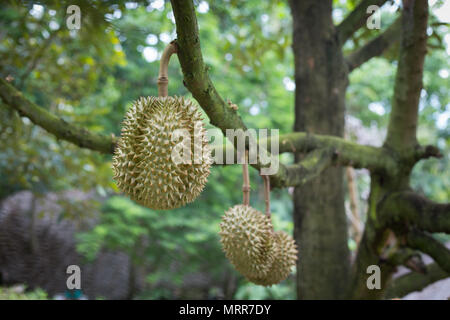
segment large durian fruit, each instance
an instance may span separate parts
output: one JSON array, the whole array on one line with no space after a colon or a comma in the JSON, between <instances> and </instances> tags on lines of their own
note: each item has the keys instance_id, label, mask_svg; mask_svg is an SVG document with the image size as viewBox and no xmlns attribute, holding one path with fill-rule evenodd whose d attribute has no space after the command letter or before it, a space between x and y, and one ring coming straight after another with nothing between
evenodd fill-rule
<instances>
[{"instance_id":1,"label":"large durian fruit","mask_svg":"<svg viewBox=\"0 0 450 320\"><path fill-rule=\"evenodd\" d=\"M127 112L122 124L121 136L115 149L113 160L113 166L114 178L120 190L141 205L154 209L171 209L183 206L197 198L206 184L212 162L211 153L201 115L196 106L189 100L182 97L143 97L137 100ZM172 139L175 129L188 129L191 141L191 164L180 163L172 158L172 149L182 140ZM201 152L194 152L194 141L201 142Z\"/></svg>"},{"instance_id":2,"label":"large durian fruit","mask_svg":"<svg viewBox=\"0 0 450 320\"><path fill-rule=\"evenodd\" d=\"M249 278L263 278L270 269L274 258L273 252L271 249L273 245L272 225L270 219L257 210L247 205L236 205L225 212L220 225L220 233L222 246L226 256L238 271Z\"/></svg>"},{"instance_id":3,"label":"large durian fruit","mask_svg":"<svg viewBox=\"0 0 450 320\"><path fill-rule=\"evenodd\" d=\"M253 283L266 286L270 286L279 283L287 278L291 272L292 268L296 265L297 255L297 247L293 238L284 232L283 231L279 231L274 234L274 241L271 249L271 253L274 257L271 267L265 276L261 277L252 277L254 276L246 277Z\"/></svg>"}]
</instances>

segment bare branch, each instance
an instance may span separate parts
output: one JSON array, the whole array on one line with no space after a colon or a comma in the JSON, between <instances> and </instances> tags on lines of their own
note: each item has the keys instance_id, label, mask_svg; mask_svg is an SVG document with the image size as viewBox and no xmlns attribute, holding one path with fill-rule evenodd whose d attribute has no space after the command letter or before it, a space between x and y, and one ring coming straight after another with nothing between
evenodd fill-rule
<instances>
[{"instance_id":1,"label":"bare branch","mask_svg":"<svg viewBox=\"0 0 450 320\"><path fill-rule=\"evenodd\" d=\"M367 8L372 5L382 6L387 0L362 0L358 6L336 27L336 30L342 46L358 29L359 29L365 24L370 14L367 13Z\"/></svg>"},{"instance_id":2,"label":"bare branch","mask_svg":"<svg viewBox=\"0 0 450 320\"><path fill-rule=\"evenodd\" d=\"M375 38L371 40L366 44L360 48L350 54L346 59L348 65L349 71L352 71L360 66L374 57L379 56L392 45L396 42L400 40L401 32L401 19L397 19L388 29L381 34Z\"/></svg>"}]
</instances>

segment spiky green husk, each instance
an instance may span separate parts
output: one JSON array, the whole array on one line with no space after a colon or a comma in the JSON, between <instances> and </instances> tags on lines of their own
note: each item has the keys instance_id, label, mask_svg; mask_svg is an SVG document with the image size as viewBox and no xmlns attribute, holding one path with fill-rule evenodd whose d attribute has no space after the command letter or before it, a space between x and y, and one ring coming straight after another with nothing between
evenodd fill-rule
<instances>
[{"instance_id":1,"label":"spiky green husk","mask_svg":"<svg viewBox=\"0 0 450 320\"><path fill-rule=\"evenodd\" d=\"M202 191L207 181L212 161L210 148L206 136L206 131L202 124L195 137L201 142L202 152L196 155L194 151L194 126L197 122L202 121L201 115L197 108L190 100L179 97L142 97L135 102L126 114L122 126L121 135L113 156L113 166L114 178L120 190L140 204L153 209L170 209L179 207L193 201ZM172 141L173 132L178 129L187 129L190 135L193 156L200 157L199 163L192 160L191 164L177 164L172 159L172 150L179 142L178 138Z\"/></svg>"},{"instance_id":2,"label":"spiky green husk","mask_svg":"<svg viewBox=\"0 0 450 320\"><path fill-rule=\"evenodd\" d=\"M274 233L274 240L272 248L272 252L274 259L270 268L266 275L262 277L246 277L253 283L266 286L270 286L279 283L287 278L291 272L292 268L295 266L297 258L297 247L293 238L282 231Z\"/></svg>"},{"instance_id":3,"label":"spiky green husk","mask_svg":"<svg viewBox=\"0 0 450 320\"><path fill-rule=\"evenodd\" d=\"M249 206L243 205L236 205L225 212L220 225L221 230L220 233L222 246L226 256L239 272L246 276L259 277L265 276L269 270L274 258L271 250L273 238L272 235L272 227L270 219L257 210Z\"/></svg>"}]
</instances>

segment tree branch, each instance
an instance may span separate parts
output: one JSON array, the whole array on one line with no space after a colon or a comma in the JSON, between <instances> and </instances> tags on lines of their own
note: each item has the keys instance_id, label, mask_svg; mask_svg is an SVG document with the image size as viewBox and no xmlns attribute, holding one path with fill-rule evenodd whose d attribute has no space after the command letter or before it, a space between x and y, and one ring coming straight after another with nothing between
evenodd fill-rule
<instances>
[{"instance_id":1,"label":"tree branch","mask_svg":"<svg viewBox=\"0 0 450 320\"><path fill-rule=\"evenodd\" d=\"M335 152L332 162L326 165L351 166L355 168L366 168L370 170L382 170L394 173L397 169L397 163L383 148L361 145L344 139L340 137L300 132L279 135L280 143L280 153L291 152L308 153L314 150L332 148ZM30 101L11 85L4 80L0 78L0 97L5 104L18 111L21 116L26 116L35 124L40 126L60 139L66 140L78 146L105 153L112 153L117 139L110 136L94 133L76 125L69 123ZM289 166L282 166L277 176L272 178L272 185L278 187L299 185L305 178L306 171L312 174L311 169L305 171L305 167L301 163ZM426 158L430 156L440 156L439 150L433 146L417 147L416 158ZM266 142L270 150L270 138ZM227 148L223 148L223 152L227 152ZM294 178L286 178L291 174Z\"/></svg>"},{"instance_id":2,"label":"tree branch","mask_svg":"<svg viewBox=\"0 0 450 320\"><path fill-rule=\"evenodd\" d=\"M349 165L359 168L364 168L380 170L396 170L396 164L394 160L380 148L362 145L348 141L338 137L332 136L296 132L279 136L280 142L280 153L291 152L298 152L307 153L319 149L333 148L336 152L334 156L331 164L336 165ZM90 149L104 153L112 153L117 139L107 135L96 134L76 125L69 123L62 119L52 114L43 108L38 106L24 97L22 93L4 80L0 78L0 98L5 104L19 112L20 115L28 117L33 123L53 134L58 138L71 142L78 146ZM299 177L303 175L305 168L301 165L292 165L281 169L278 179L273 179L274 185L279 186L283 185L288 186L295 185L296 179L286 179L286 174L294 173L294 176ZM270 149L270 138L266 143ZM227 153L227 148L223 148L223 152Z\"/></svg>"},{"instance_id":3,"label":"tree branch","mask_svg":"<svg viewBox=\"0 0 450 320\"><path fill-rule=\"evenodd\" d=\"M23 96L23 94L3 79L0 78L0 98L5 104L19 112L20 116L25 116L30 119L33 123L43 128L54 135L58 138L71 142L80 147L90 149L104 153L113 153L115 142L117 141L110 136L91 132L86 129L67 122L35 104Z\"/></svg>"},{"instance_id":4,"label":"tree branch","mask_svg":"<svg viewBox=\"0 0 450 320\"><path fill-rule=\"evenodd\" d=\"M360 28L365 24L370 14L367 14L367 8L371 5L376 5L381 6L388 0L362 0L358 6L336 27L336 29L341 45L342 45Z\"/></svg>"},{"instance_id":5,"label":"tree branch","mask_svg":"<svg viewBox=\"0 0 450 320\"><path fill-rule=\"evenodd\" d=\"M408 294L415 291L420 291L429 285L439 280L447 278L449 274L441 269L435 262L431 264L426 266L426 273L424 274L416 272L410 272L397 278L393 279L390 283L385 295L386 298L390 299L395 298L399 298L403 297Z\"/></svg>"},{"instance_id":6,"label":"tree branch","mask_svg":"<svg viewBox=\"0 0 450 320\"><path fill-rule=\"evenodd\" d=\"M372 58L381 55L383 52L400 39L401 33L401 19L397 19L388 29L381 34L375 38L371 40L366 44L360 48L348 55L346 59L347 64L350 72L352 71L360 66Z\"/></svg>"},{"instance_id":7,"label":"tree branch","mask_svg":"<svg viewBox=\"0 0 450 320\"><path fill-rule=\"evenodd\" d=\"M385 198L379 205L379 211L381 219L383 219L387 225L392 226L401 231L410 230L411 227L415 227L421 230L432 232L441 232L450 233L450 203L443 204L434 202L412 191L394 193Z\"/></svg>"},{"instance_id":8,"label":"tree branch","mask_svg":"<svg viewBox=\"0 0 450 320\"><path fill-rule=\"evenodd\" d=\"M406 244L410 247L421 251L427 254L448 274L450 274L450 250L443 244L428 234L420 231L412 230L406 234Z\"/></svg>"},{"instance_id":9,"label":"tree branch","mask_svg":"<svg viewBox=\"0 0 450 320\"><path fill-rule=\"evenodd\" d=\"M371 170L377 170L389 172L393 174L396 172L398 165L395 159L390 155L388 151L382 148L366 145L362 145L337 136L317 134L313 134L302 132L294 132L285 134L279 136L279 153L300 153L305 154L318 149L334 148L335 154L331 165L350 166L354 168L365 168ZM213 150L216 152L222 152L225 159L227 152L233 152L234 146L230 145L226 145ZM258 140L258 144L262 144L266 146L269 151L271 148L271 137ZM425 151L425 147L418 147L416 156L424 158ZM437 148L428 145L427 148L438 150Z\"/></svg>"},{"instance_id":10,"label":"tree branch","mask_svg":"<svg viewBox=\"0 0 450 320\"><path fill-rule=\"evenodd\" d=\"M246 130L246 126L239 115L220 97L208 75L207 68L204 64L202 56L195 9L192 1L171 0L176 23L177 33L178 56L183 72L185 85L208 115L212 124L219 128L226 134L226 129L239 129ZM338 137L324 136L314 136L303 133L292 133L280 137L280 143L281 152L286 151L300 150L310 151L314 149L326 147L334 147L338 154L334 162L338 164L360 167L367 167L371 169L379 169L396 170L396 163L389 155L378 148L357 145ZM273 186L294 186L300 184L304 177L305 171L304 167L297 165L287 167L280 164L280 169L278 173L271 176L271 182ZM260 169L260 164L252 164L253 168ZM295 178L286 178L291 173ZM385 1L379 1L374 4L380 4Z\"/></svg>"},{"instance_id":11,"label":"tree branch","mask_svg":"<svg viewBox=\"0 0 450 320\"><path fill-rule=\"evenodd\" d=\"M414 155L415 161L418 161L422 159L427 159L431 157L440 158L444 157L443 156L439 149L436 147L432 145L427 145L425 146L416 146L415 154Z\"/></svg>"},{"instance_id":12,"label":"tree branch","mask_svg":"<svg viewBox=\"0 0 450 320\"><path fill-rule=\"evenodd\" d=\"M20 87L24 85L24 83L31 73L36 67L39 62L39 61L44 55L46 51L49 47L51 43L56 36L60 31L62 27L59 27L58 29L51 33L50 34L47 39L44 40L42 45L35 53L31 58L23 73L19 76L18 83L20 84L19 88ZM62 22L58 21L58 25L62 26Z\"/></svg>"}]
</instances>

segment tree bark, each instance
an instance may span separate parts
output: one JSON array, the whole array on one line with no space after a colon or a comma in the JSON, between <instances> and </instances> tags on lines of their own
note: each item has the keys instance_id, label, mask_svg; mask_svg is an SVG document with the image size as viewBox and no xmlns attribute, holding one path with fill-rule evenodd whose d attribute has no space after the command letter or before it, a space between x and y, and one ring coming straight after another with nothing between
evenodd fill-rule
<instances>
[{"instance_id":1,"label":"tree bark","mask_svg":"<svg viewBox=\"0 0 450 320\"><path fill-rule=\"evenodd\" d=\"M345 92L348 82L348 74L340 48L339 40L332 22L332 0L323 1L309 0L307 1L290 1L293 20L293 45L295 65L295 118L294 131L335 135L342 138L344 131L344 108ZM344 206L343 172L341 168L328 168L320 176L302 186L294 188L294 235L299 247L299 258L297 266L297 296L302 299L340 299L345 289L349 273L349 252L347 244L347 227ZM301 161L301 156L297 153L296 162Z\"/></svg>"}]
</instances>

